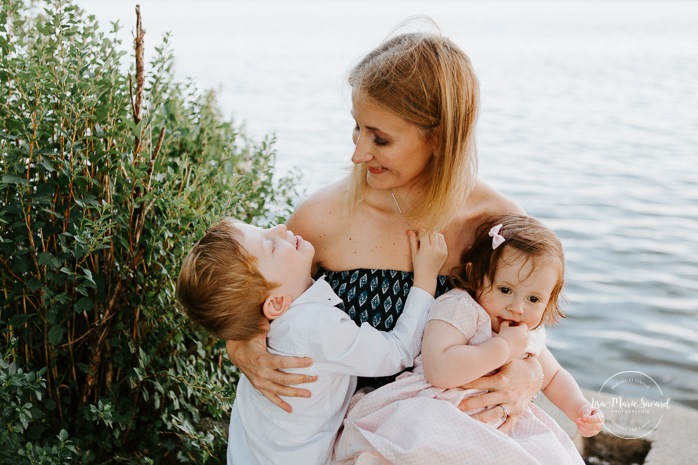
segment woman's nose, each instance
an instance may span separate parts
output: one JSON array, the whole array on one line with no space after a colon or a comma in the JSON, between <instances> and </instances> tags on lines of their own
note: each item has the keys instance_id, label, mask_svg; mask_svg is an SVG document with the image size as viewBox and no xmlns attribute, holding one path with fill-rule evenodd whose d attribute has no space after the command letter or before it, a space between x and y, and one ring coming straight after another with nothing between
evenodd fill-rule
<instances>
[{"instance_id":1,"label":"woman's nose","mask_svg":"<svg viewBox=\"0 0 698 465\"><path fill-rule=\"evenodd\" d=\"M355 149L351 159L354 164L364 163L371 160L373 157L371 153L369 148L368 143L369 142L365 136L363 138L360 134L358 135L354 135L353 139L355 144Z\"/></svg>"}]
</instances>

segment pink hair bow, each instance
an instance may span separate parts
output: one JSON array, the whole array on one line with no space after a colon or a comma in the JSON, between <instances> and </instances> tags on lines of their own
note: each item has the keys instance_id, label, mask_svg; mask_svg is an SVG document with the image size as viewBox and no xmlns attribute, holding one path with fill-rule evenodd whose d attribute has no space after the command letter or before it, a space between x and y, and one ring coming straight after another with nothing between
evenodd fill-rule
<instances>
[{"instance_id":1,"label":"pink hair bow","mask_svg":"<svg viewBox=\"0 0 698 465\"><path fill-rule=\"evenodd\" d=\"M489 236L492 237L492 249L494 250L495 249L505 241L505 238L501 235L499 233L503 225L499 224L493 227L492 227L490 231L489 232Z\"/></svg>"}]
</instances>

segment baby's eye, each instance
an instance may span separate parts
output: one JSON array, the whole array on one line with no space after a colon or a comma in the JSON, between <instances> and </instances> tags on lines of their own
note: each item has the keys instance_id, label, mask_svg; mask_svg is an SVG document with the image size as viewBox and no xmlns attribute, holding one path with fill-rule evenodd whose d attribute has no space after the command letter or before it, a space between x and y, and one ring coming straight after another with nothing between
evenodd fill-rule
<instances>
[{"instance_id":1,"label":"baby's eye","mask_svg":"<svg viewBox=\"0 0 698 465\"><path fill-rule=\"evenodd\" d=\"M529 301L533 303L537 303L540 302L540 298L539 298L535 296L530 296L529 299Z\"/></svg>"},{"instance_id":2,"label":"baby's eye","mask_svg":"<svg viewBox=\"0 0 698 465\"><path fill-rule=\"evenodd\" d=\"M501 293L506 294L510 294L511 292L510 288L506 287L500 287L499 289Z\"/></svg>"}]
</instances>

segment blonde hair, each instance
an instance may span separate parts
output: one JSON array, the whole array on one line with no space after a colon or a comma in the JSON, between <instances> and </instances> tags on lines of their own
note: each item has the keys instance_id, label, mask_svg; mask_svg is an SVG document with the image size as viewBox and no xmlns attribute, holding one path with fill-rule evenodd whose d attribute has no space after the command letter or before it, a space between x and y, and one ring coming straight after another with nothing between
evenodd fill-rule
<instances>
[{"instance_id":1,"label":"blonde hair","mask_svg":"<svg viewBox=\"0 0 698 465\"><path fill-rule=\"evenodd\" d=\"M415 32L401 34L387 40L363 58L349 73L349 81L354 95L364 98L392 112L420 128L427 139L433 137L436 142L435 153L422 175L427 181L427 190L422 200L410 213L424 222L424 226L432 230L441 230L447 225L466 198L476 181L477 163L475 128L479 105L479 84L468 56L449 39L437 33ZM360 164L353 167L351 184L348 195L350 209L360 202L366 190L366 165Z\"/></svg>"},{"instance_id":2,"label":"blonde hair","mask_svg":"<svg viewBox=\"0 0 698 465\"><path fill-rule=\"evenodd\" d=\"M532 264L534 268L540 259L552 259L558 262L559 268L558 279L550 297L542 318L542 324L553 325L565 316L560 304L562 289L564 285L565 261L562 243L557 236L537 219L526 215L508 214L489 218L477 228L476 238L471 248L463 252L460 265L451 271L451 281L454 286L468 291L473 298L477 299L478 294L483 291L486 282L493 283L499 262L504 250L511 248L521 253L528 260L534 260ZM499 234L505 238L504 242L495 249L492 248L492 239L489 235L490 228L502 224Z\"/></svg>"},{"instance_id":3,"label":"blonde hair","mask_svg":"<svg viewBox=\"0 0 698 465\"><path fill-rule=\"evenodd\" d=\"M241 243L241 234L233 219L226 218L210 228L206 233L194 246L185 259L177 281L176 294L181 307L190 319L201 326L215 337L228 340L248 340L264 332L265 319L262 310L263 303L277 284L267 282L256 268L256 259L245 250Z\"/></svg>"}]
</instances>

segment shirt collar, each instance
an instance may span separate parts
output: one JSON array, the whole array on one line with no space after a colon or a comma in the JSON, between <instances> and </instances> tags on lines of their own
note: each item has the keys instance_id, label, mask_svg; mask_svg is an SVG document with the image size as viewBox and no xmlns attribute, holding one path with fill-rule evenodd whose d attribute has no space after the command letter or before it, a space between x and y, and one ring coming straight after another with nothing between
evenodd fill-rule
<instances>
[{"instance_id":1,"label":"shirt collar","mask_svg":"<svg viewBox=\"0 0 698 465\"><path fill-rule=\"evenodd\" d=\"M291 307L301 304L312 303L319 303L327 305L335 306L342 303L342 299L338 297L329 284L325 280L324 274L323 276L319 278L302 294L292 302Z\"/></svg>"}]
</instances>

